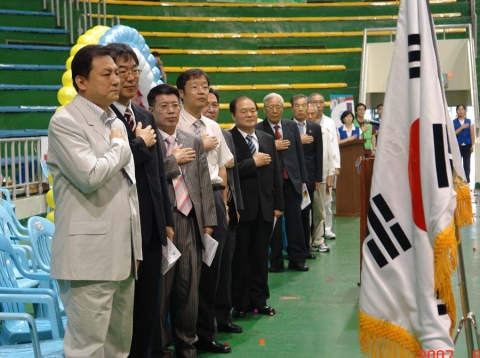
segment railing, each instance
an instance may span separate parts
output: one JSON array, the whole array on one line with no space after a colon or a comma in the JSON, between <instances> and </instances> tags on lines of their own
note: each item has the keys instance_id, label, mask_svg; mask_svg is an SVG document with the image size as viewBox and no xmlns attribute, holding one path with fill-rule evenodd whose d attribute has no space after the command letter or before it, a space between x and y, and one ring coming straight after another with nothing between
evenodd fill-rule
<instances>
[{"instance_id":1,"label":"railing","mask_svg":"<svg viewBox=\"0 0 480 358\"><path fill-rule=\"evenodd\" d=\"M462 28L466 28L468 32L469 42L469 55L468 53L470 68L470 74L472 79L470 85L472 106L473 106L476 121L475 126L480 129L480 123L477 80L476 65L476 58L477 54L476 49L476 29L475 32L471 24L448 24L446 25L435 25L435 29L443 29L443 34L445 39L447 29ZM362 58L360 79L359 98L359 103L366 103L366 95L367 57L368 55L366 50L367 46L367 39L369 32L390 31L390 41L393 42L393 34L397 29L393 27L386 28L368 28L364 29L362 51Z\"/></svg>"},{"instance_id":2,"label":"railing","mask_svg":"<svg viewBox=\"0 0 480 358\"><path fill-rule=\"evenodd\" d=\"M471 6L471 23L472 29L471 33L473 33L473 42L474 48L473 46L475 57L476 59L477 55L477 24L476 5L476 0L470 0Z\"/></svg>"},{"instance_id":3,"label":"railing","mask_svg":"<svg viewBox=\"0 0 480 358\"><path fill-rule=\"evenodd\" d=\"M43 179L41 167L41 141L40 137L26 137L24 138L16 138L0 139L0 182L1 188L9 189L12 199L16 199L18 195L24 195L28 197L32 194L43 193L43 184L47 184Z\"/></svg>"},{"instance_id":4,"label":"railing","mask_svg":"<svg viewBox=\"0 0 480 358\"><path fill-rule=\"evenodd\" d=\"M80 10L79 0L63 0L63 28L70 32L70 43L73 45L75 41L75 36L74 21L77 14L74 14L73 3L76 3L76 11L79 12ZM93 27L93 20L94 16L92 12L92 0L83 0L83 12L77 18L77 22L78 28L76 29L79 37L88 30L87 29ZM60 0L50 0L50 8L48 8L47 0L43 0L43 10L49 10L56 14L56 27L61 29L61 16L62 10L60 7ZM97 7L97 24L107 26L107 16L106 0L98 0ZM116 20L120 23L118 16ZM114 22L112 18L112 27ZM83 28L82 25L82 19L83 21Z\"/></svg>"}]
</instances>

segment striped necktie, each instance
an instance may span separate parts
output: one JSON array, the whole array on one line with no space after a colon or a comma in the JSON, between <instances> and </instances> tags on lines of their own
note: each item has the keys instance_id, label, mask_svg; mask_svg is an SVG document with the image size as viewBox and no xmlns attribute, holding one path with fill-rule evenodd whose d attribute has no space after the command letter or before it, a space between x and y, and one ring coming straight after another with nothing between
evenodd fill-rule
<instances>
[{"instance_id":1,"label":"striped necktie","mask_svg":"<svg viewBox=\"0 0 480 358\"><path fill-rule=\"evenodd\" d=\"M194 128L195 127L194 131L194 135L200 137L201 135L201 122L199 119L197 120L193 123Z\"/></svg>"},{"instance_id":2,"label":"striped necktie","mask_svg":"<svg viewBox=\"0 0 480 358\"><path fill-rule=\"evenodd\" d=\"M172 183L174 187L175 196L176 200L176 206L177 210L181 212L187 217L193 206L190 198L188 192L183 176L182 172L180 167L180 175L175 178L172 178ZM167 156L171 155L173 151L176 146L176 140L174 136L170 136L165 139L167 143Z\"/></svg>"},{"instance_id":3,"label":"striped necktie","mask_svg":"<svg viewBox=\"0 0 480 358\"><path fill-rule=\"evenodd\" d=\"M252 155L253 156L256 152L256 148L252 140L253 136L249 135L248 134L245 138L249 149Z\"/></svg>"},{"instance_id":4,"label":"striped necktie","mask_svg":"<svg viewBox=\"0 0 480 358\"><path fill-rule=\"evenodd\" d=\"M133 132L135 131L135 120L133 114L127 106L124 116L124 117L127 123L128 128Z\"/></svg>"}]
</instances>

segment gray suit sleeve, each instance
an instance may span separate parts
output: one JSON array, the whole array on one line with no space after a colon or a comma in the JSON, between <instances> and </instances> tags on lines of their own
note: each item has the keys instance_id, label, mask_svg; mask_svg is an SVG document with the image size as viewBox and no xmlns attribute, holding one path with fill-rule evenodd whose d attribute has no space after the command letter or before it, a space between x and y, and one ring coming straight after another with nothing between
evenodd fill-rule
<instances>
[{"instance_id":1,"label":"gray suit sleeve","mask_svg":"<svg viewBox=\"0 0 480 358\"><path fill-rule=\"evenodd\" d=\"M48 131L49 147L49 151L54 155L56 163L63 174L81 191L85 193L90 193L95 191L102 186L112 177L130 162L131 154L129 143L121 139L115 139L110 141L110 148L101 157L97 157L92 149L92 144L87 139L82 128L69 116L58 117L54 116L50 122Z\"/></svg>"}]
</instances>

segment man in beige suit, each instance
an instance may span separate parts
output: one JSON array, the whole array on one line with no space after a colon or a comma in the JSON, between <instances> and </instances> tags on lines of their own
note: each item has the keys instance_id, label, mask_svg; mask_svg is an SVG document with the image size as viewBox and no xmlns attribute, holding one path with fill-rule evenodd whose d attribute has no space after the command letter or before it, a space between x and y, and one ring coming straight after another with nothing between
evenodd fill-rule
<instances>
[{"instance_id":1,"label":"man in beige suit","mask_svg":"<svg viewBox=\"0 0 480 358\"><path fill-rule=\"evenodd\" d=\"M109 107L119 97L119 82L117 67L107 51L98 45L89 45L78 51L72 62L72 80L79 95L51 118L48 133L49 141L48 164L54 180L54 191L56 205L55 218L56 229L52 245L51 276L58 279L61 297L68 318L64 344L65 357L127 357L130 349L132 330L134 279L138 262L142 257L138 203L133 160L123 123L119 121Z\"/></svg>"}]
</instances>

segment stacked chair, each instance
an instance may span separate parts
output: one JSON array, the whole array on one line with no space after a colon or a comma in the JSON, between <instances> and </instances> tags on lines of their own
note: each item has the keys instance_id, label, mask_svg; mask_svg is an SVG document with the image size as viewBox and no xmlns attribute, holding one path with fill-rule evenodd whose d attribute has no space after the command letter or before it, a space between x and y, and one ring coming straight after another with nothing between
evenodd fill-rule
<instances>
[{"instance_id":1,"label":"stacked chair","mask_svg":"<svg viewBox=\"0 0 480 358\"><path fill-rule=\"evenodd\" d=\"M49 221L41 217L33 217L29 219L27 227L22 226L10 202L0 198L0 319L2 323L0 337L0 357L6 357L10 358L21 357L50 358L63 357L63 340L66 323L66 319L63 308L59 299L57 282L50 278L50 248L55 226ZM33 304L35 316L25 312L25 304Z\"/></svg>"}]
</instances>

